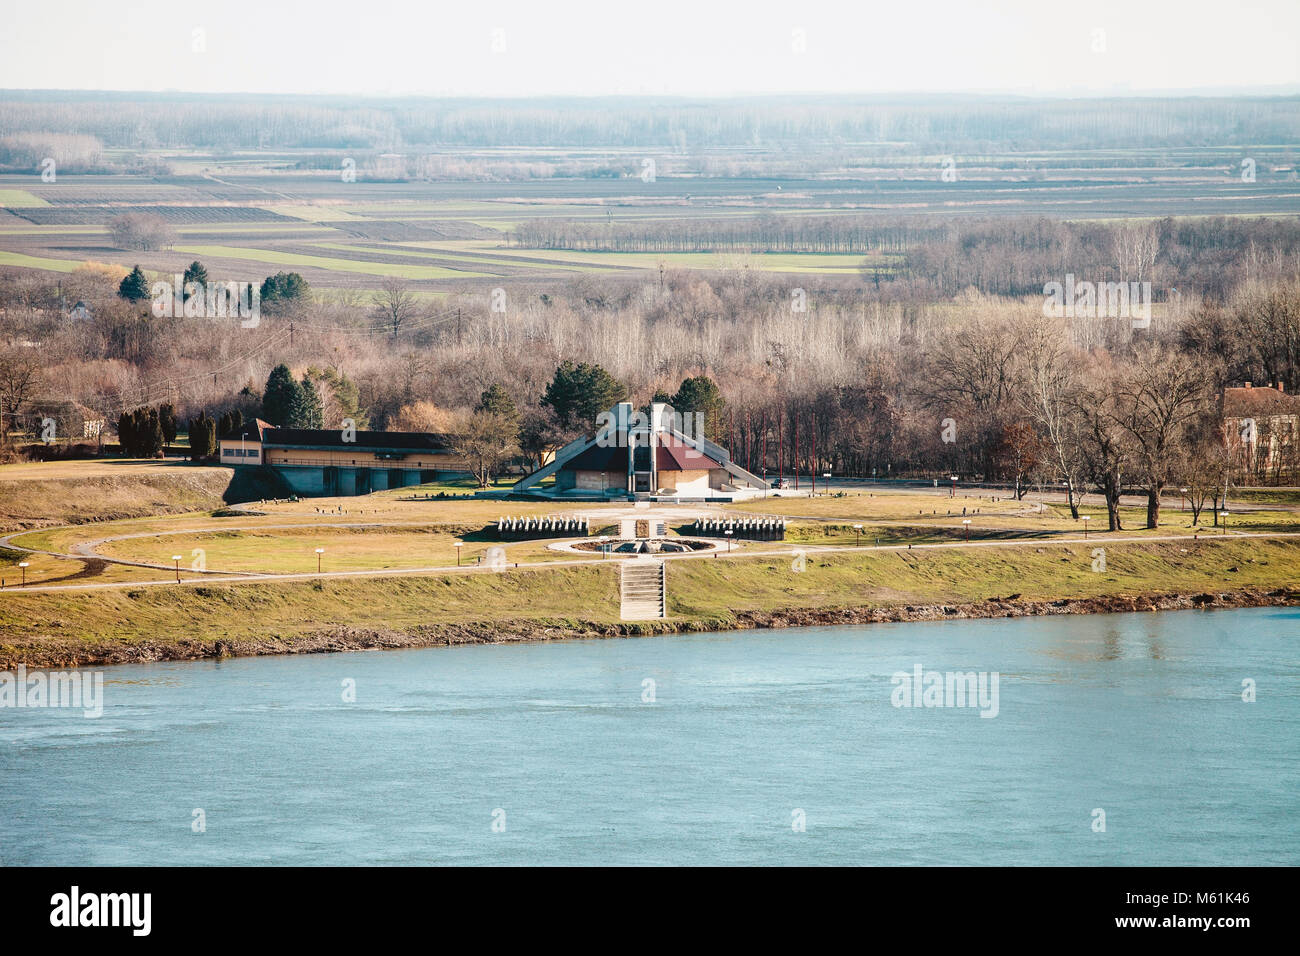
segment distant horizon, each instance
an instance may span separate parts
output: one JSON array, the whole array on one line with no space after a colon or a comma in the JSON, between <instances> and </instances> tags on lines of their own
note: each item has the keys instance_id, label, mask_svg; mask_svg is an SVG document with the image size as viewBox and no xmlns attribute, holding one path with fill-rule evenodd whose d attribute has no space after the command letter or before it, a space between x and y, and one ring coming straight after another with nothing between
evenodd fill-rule
<instances>
[{"instance_id":1,"label":"distant horizon","mask_svg":"<svg viewBox=\"0 0 1300 956\"><path fill-rule=\"evenodd\" d=\"M884 5L754 0L741 11L679 0L609 6L596 0L567 0L544 8L519 0L467 6L417 4L406 0L370 0L364 6L329 0L307 6L266 0L229 0L218 7L195 0L135 0L131 5L73 0L66 4L10 5L0 37L0 88L219 93L451 97L684 96L716 98L790 93L844 95L963 91L1050 98L1092 96L1177 96L1186 91L1300 90L1300 5L1293 0L1244 0L1228 10L1217 0L1094 0L1085 7L1057 7L1032 0L938 0L908 8Z\"/></svg>"},{"instance_id":2,"label":"distant horizon","mask_svg":"<svg viewBox=\"0 0 1300 956\"><path fill-rule=\"evenodd\" d=\"M0 87L0 97L23 94L222 98L227 97L350 100L435 100L481 102L523 102L556 101L590 102L641 101L761 101L768 100L877 101L884 103L935 101L945 99L1000 100L1031 102L1038 100L1194 99L1300 98L1300 83L1273 86L1213 87L1174 89L1094 89L1051 92L1027 92L1012 90L918 90L866 91L795 90L756 92L605 93L597 94L564 93L496 94L400 92L273 92L253 90L210 90L56 87Z\"/></svg>"}]
</instances>

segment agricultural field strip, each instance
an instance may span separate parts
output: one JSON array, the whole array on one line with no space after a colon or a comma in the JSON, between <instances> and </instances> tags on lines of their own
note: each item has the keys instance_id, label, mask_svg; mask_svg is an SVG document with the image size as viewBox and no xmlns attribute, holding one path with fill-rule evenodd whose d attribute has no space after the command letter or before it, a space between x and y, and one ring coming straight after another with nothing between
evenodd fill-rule
<instances>
[{"instance_id":1,"label":"agricultural field strip","mask_svg":"<svg viewBox=\"0 0 1300 956\"><path fill-rule=\"evenodd\" d=\"M327 271L346 272L417 279L461 278L494 278L495 274L428 266L401 265L314 256L247 247L219 245L176 245L175 251L200 256L206 259L226 259L259 262L276 265L318 268Z\"/></svg>"},{"instance_id":2,"label":"agricultural field strip","mask_svg":"<svg viewBox=\"0 0 1300 956\"><path fill-rule=\"evenodd\" d=\"M481 266L500 265L512 265L526 268L584 272L582 265L566 263L510 254L494 255L486 252L479 254L449 253L438 252L435 244L412 250L412 243L400 242L383 243L384 248L377 248L329 242L311 242L312 247L337 251L392 255L412 258L464 262ZM606 268L619 268L614 265ZM392 249L392 253L385 250Z\"/></svg>"}]
</instances>

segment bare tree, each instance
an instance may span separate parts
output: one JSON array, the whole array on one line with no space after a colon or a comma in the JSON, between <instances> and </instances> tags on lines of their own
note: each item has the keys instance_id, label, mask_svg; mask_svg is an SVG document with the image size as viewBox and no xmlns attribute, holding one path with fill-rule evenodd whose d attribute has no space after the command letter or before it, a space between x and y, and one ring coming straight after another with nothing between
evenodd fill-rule
<instances>
[{"instance_id":1,"label":"bare tree","mask_svg":"<svg viewBox=\"0 0 1300 956\"><path fill-rule=\"evenodd\" d=\"M517 418L505 414L481 410L465 417L454 435L453 444L454 450L468 460L471 470L481 487L485 488L489 486L493 477L505 463L522 453L518 442L519 426Z\"/></svg>"},{"instance_id":2,"label":"bare tree","mask_svg":"<svg viewBox=\"0 0 1300 956\"><path fill-rule=\"evenodd\" d=\"M1082 384L1071 396L1071 412L1079 424L1079 448L1087 476L1104 499L1107 508L1109 532L1123 530L1120 512L1120 500L1125 476L1132 460L1132 453L1127 432L1119 425L1114 384L1117 374L1104 359L1096 359L1089 368Z\"/></svg>"},{"instance_id":3,"label":"bare tree","mask_svg":"<svg viewBox=\"0 0 1300 956\"><path fill-rule=\"evenodd\" d=\"M394 338L398 335L403 324L421 317L425 314L424 305L417 295L411 291L407 282L399 277L386 277L381 283L381 289L372 296L375 317L389 327Z\"/></svg>"},{"instance_id":4,"label":"bare tree","mask_svg":"<svg viewBox=\"0 0 1300 956\"><path fill-rule=\"evenodd\" d=\"M1147 529L1159 527L1161 496L1170 479L1175 456L1191 422L1204 412L1209 398L1212 375L1202 363L1189 356L1152 343L1137 350L1129 367L1115 381L1114 414L1116 422L1126 431L1136 452L1135 462L1147 489Z\"/></svg>"},{"instance_id":5,"label":"bare tree","mask_svg":"<svg viewBox=\"0 0 1300 956\"><path fill-rule=\"evenodd\" d=\"M1020 403L1044 435L1051 463L1059 481L1064 483L1071 517L1077 520L1079 516L1078 498L1084 478L1084 463L1081 453L1081 438L1078 417L1072 413L1080 386L1079 377L1080 358L1072 354L1064 341L1064 329L1058 324L1041 324L1029 333L1024 352L1020 375L1023 385L1020 395Z\"/></svg>"},{"instance_id":6,"label":"bare tree","mask_svg":"<svg viewBox=\"0 0 1300 956\"><path fill-rule=\"evenodd\" d=\"M128 213L114 218L110 223L110 232L114 245L120 248L148 251L170 248L176 240L177 235L174 229L160 215L148 213Z\"/></svg>"},{"instance_id":7,"label":"bare tree","mask_svg":"<svg viewBox=\"0 0 1300 956\"><path fill-rule=\"evenodd\" d=\"M9 424L14 421L20 408L43 383L43 365L33 349L17 347L0 351L0 445L8 444Z\"/></svg>"}]
</instances>

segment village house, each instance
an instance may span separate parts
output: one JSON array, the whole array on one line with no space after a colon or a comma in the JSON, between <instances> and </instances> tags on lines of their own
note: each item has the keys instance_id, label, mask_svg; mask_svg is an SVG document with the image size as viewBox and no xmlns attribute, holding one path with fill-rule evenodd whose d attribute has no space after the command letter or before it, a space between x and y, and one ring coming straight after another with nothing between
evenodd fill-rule
<instances>
[{"instance_id":1,"label":"village house","mask_svg":"<svg viewBox=\"0 0 1300 956\"><path fill-rule=\"evenodd\" d=\"M1286 393L1283 384L1279 382L1276 386L1256 387L1249 381L1242 387L1225 387L1223 395L1223 429L1231 466L1239 481L1246 484L1275 482L1296 477L1300 456L1297 440L1300 435L1300 398Z\"/></svg>"},{"instance_id":2,"label":"village house","mask_svg":"<svg viewBox=\"0 0 1300 956\"><path fill-rule=\"evenodd\" d=\"M234 466L269 466L279 473L294 492L303 496L350 496L426 483L452 476L461 477L470 472L469 464L453 451L446 436L424 433L278 428L258 418L219 438L219 455L221 463Z\"/></svg>"}]
</instances>

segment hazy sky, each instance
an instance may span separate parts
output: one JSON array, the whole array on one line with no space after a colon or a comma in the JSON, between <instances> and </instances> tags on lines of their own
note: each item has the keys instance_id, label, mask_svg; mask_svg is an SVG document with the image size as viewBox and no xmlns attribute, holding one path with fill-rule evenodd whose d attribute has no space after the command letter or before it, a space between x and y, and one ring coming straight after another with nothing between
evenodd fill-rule
<instances>
[{"instance_id":1,"label":"hazy sky","mask_svg":"<svg viewBox=\"0 0 1300 956\"><path fill-rule=\"evenodd\" d=\"M846 0L837 3L716 0L460 0L453 2L226 0L139 0L135 2L0 0L0 87L365 94L404 93L471 95L733 94L779 92L999 91L1046 94L1277 87L1300 91L1300 0L1129 0L1066 4L1055 0Z\"/></svg>"}]
</instances>

